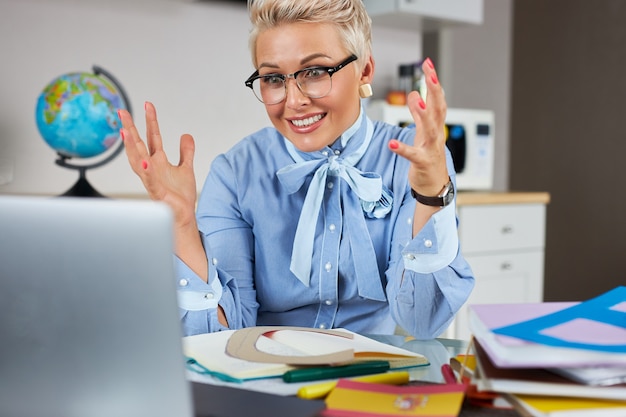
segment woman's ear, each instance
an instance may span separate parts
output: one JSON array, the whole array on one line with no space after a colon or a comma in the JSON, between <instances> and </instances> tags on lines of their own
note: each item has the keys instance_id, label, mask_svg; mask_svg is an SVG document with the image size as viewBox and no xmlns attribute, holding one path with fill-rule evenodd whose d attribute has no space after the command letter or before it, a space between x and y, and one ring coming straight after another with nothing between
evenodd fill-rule
<instances>
[{"instance_id":1,"label":"woman's ear","mask_svg":"<svg viewBox=\"0 0 626 417\"><path fill-rule=\"evenodd\" d=\"M365 63L361 72L361 76L360 80L362 84L369 84L372 82L374 73L375 65L374 59L373 58L371 54L370 54L368 58L365 62Z\"/></svg>"},{"instance_id":2,"label":"woman's ear","mask_svg":"<svg viewBox=\"0 0 626 417\"><path fill-rule=\"evenodd\" d=\"M374 68L374 61L371 54L365 63L361 72L359 91L359 96L362 98L368 98L372 96L373 92L371 86L371 82L373 78Z\"/></svg>"}]
</instances>

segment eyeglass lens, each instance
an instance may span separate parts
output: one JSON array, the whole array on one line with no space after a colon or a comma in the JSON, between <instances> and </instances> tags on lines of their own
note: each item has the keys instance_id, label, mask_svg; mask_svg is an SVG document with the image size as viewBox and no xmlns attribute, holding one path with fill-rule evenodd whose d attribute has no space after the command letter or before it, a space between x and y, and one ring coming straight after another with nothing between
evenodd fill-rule
<instances>
[{"instance_id":1,"label":"eyeglass lens","mask_svg":"<svg viewBox=\"0 0 626 417\"><path fill-rule=\"evenodd\" d=\"M299 89L302 93L311 98L320 98L329 94L332 88L332 80L328 71L324 68L308 68L310 69L301 70L290 76L286 76L277 74L264 76L254 80L252 84L253 90L258 99L267 104L275 104L280 102L286 98L286 83L288 78L294 78Z\"/></svg>"}]
</instances>

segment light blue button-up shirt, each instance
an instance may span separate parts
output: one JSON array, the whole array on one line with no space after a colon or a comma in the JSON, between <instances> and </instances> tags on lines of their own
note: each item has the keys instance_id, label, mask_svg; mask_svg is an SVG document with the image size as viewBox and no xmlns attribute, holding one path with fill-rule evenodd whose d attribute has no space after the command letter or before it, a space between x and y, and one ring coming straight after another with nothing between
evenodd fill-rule
<instances>
[{"instance_id":1,"label":"light blue button-up shirt","mask_svg":"<svg viewBox=\"0 0 626 417\"><path fill-rule=\"evenodd\" d=\"M265 128L245 138L231 149L214 160L199 199L197 213L198 223L209 261L209 283L205 283L177 259L177 279L181 314L185 335L222 330L217 318L217 302L224 310L231 329L257 325L284 325L329 328L346 328L359 333L393 333L397 325L421 340L435 337L446 328L469 295L474 283L471 269L460 253L454 203L436 213L416 236L412 238L412 223L415 205L408 182L408 161L390 151L386 144L393 138L411 144L416 131L379 122L371 122L363 112L356 123L330 147L311 153L298 152L275 128ZM306 176L300 188L288 191L276 172L299 161L320 160L320 164L349 157L356 149L365 149L354 166L367 176L381 177L384 195L375 214L366 211L367 204L360 205L351 184L330 169L321 186L323 195L317 218L307 219L315 223L309 280L299 279L290 269L294 239L313 172ZM448 152L447 161L451 179L455 180L451 157ZM370 144L364 148L368 127Z\"/></svg>"}]
</instances>

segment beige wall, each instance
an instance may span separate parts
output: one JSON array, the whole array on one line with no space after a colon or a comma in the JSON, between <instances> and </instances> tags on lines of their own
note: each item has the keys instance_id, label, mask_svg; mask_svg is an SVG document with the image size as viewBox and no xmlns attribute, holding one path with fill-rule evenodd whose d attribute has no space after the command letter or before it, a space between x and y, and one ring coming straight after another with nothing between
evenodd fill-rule
<instances>
[{"instance_id":1,"label":"beige wall","mask_svg":"<svg viewBox=\"0 0 626 417\"><path fill-rule=\"evenodd\" d=\"M512 46L512 24L513 0L484 0L484 20L481 26L469 26L444 30L439 33L439 53L442 83L445 89L449 107L472 108L493 110L495 115L494 190L505 191L509 188L508 172L510 129L510 97Z\"/></svg>"},{"instance_id":2,"label":"beige wall","mask_svg":"<svg viewBox=\"0 0 626 417\"><path fill-rule=\"evenodd\" d=\"M2 57L0 68L0 193L30 193L59 194L68 189L77 178L77 172L56 166L56 154L40 137L34 121L35 104L40 91L54 78L66 72L90 71L92 65L99 65L113 74L128 92L138 124L142 126L143 103L147 100L154 102L159 112L166 149L174 161L178 161L178 138L183 133L192 133L197 140L196 171L198 186L202 185L210 163L218 153L223 152L244 136L268 124L264 109L242 83L253 70L247 46L248 24L245 2L169 0L0 0L0 49ZM377 63L375 93L382 95L393 81L398 63L421 59L421 34L414 31L375 27L374 46ZM88 179L96 189L105 194L143 193L142 188L122 155L109 164L89 172Z\"/></svg>"}]
</instances>

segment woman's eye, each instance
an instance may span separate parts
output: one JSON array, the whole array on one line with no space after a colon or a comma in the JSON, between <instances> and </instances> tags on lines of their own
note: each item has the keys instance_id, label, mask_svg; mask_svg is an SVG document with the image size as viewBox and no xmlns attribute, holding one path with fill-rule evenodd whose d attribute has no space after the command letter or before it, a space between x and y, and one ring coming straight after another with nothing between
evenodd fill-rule
<instances>
[{"instance_id":1,"label":"woman's eye","mask_svg":"<svg viewBox=\"0 0 626 417\"><path fill-rule=\"evenodd\" d=\"M325 76L327 72L322 68L309 68L311 69L307 69L304 73L304 77L307 79L312 79L319 78Z\"/></svg>"},{"instance_id":2,"label":"woman's eye","mask_svg":"<svg viewBox=\"0 0 626 417\"><path fill-rule=\"evenodd\" d=\"M283 78L277 75L267 75L269 76L264 76L262 79L264 84L266 84L269 86L275 86L282 85L283 83Z\"/></svg>"}]
</instances>

